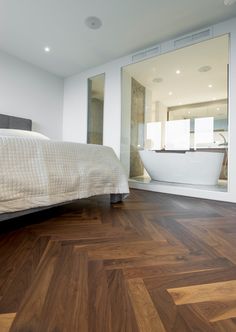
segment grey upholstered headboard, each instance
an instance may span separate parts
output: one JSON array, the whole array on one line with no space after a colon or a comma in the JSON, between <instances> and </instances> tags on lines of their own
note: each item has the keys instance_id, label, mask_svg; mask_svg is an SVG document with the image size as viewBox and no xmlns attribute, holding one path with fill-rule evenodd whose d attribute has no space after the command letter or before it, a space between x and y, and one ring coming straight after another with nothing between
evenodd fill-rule
<instances>
[{"instance_id":1,"label":"grey upholstered headboard","mask_svg":"<svg viewBox=\"0 0 236 332\"><path fill-rule=\"evenodd\" d=\"M32 120L13 116L6 115L4 114L0 114L0 128L13 129L18 129L31 131L32 129Z\"/></svg>"}]
</instances>

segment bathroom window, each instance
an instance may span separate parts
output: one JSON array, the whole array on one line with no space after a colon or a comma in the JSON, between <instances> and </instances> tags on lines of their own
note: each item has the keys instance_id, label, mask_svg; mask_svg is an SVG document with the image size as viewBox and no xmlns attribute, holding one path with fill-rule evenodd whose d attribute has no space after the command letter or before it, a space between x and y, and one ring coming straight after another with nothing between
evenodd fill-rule
<instances>
[{"instance_id":1,"label":"bathroom window","mask_svg":"<svg viewBox=\"0 0 236 332\"><path fill-rule=\"evenodd\" d=\"M189 150L190 148L190 121L191 120L187 119L185 120L181 120L167 121L165 125L165 149L168 150Z\"/></svg>"}]
</instances>

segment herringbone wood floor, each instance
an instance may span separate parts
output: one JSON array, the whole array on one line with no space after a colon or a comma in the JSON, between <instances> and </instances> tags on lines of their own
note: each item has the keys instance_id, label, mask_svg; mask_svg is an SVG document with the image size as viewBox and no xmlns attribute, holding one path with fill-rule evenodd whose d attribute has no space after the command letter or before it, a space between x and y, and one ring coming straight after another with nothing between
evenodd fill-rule
<instances>
[{"instance_id":1,"label":"herringbone wood floor","mask_svg":"<svg viewBox=\"0 0 236 332\"><path fill-rule=\"evenodd\" d=\"M46 212L29 216L1 226L0 247L0 331L41 332L84 332L88 331L107 332L139 331L144 332L170 332L204 331L236 332L236 205L142 191L132 190L131 195L124 203L111 206L108 197L97 197L80 201Z\"/></svg>"}]
</instances>

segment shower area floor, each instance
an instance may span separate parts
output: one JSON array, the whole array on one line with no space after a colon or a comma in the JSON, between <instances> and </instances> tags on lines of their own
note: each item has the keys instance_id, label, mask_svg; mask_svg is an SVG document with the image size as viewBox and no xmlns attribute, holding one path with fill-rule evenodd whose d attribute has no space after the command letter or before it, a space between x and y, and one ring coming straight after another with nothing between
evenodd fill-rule
<instances>
[{"instance_id":1,"label":"shower area floor","mask_svg":"<svg viewBox=\"0 0 236 332\"><path fill-rule=\"evenodd\" d=\"M138 187L139 183L141 185L140 189L144 189L146 187L147 190L149 190L151 186L153 189L155 186L158 192L158 186L175 187L204 190L211 191L227 192L227 180L219 180L217 185L195 185L181 183L167 182L156 181L147 176L137 176L139 177L134 177L129 179L129 184L131 188L134 188L139 189Z\"/></svg>"}]
</instances>

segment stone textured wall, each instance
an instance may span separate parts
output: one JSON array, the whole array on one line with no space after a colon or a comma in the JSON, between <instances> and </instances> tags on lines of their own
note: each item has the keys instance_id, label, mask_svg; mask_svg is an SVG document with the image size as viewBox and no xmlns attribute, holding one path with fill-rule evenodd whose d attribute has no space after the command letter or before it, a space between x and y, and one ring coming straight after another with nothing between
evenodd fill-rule
<instances>
[{"instance_id":1,"label":"stone textured wall","mask_svg":"<svg viewBox=\"0 0 236 332\"><path fill-rule=\"evenodd\" d=\"M130 177L143 176L144 169L138 152L138 145L141 145L143 148L144 140L144 124L145 102L145 87L138 82L132 78L131 95L131 136L130 159Z\"/></svg>"}]
</instances>

